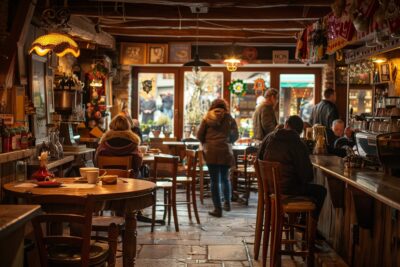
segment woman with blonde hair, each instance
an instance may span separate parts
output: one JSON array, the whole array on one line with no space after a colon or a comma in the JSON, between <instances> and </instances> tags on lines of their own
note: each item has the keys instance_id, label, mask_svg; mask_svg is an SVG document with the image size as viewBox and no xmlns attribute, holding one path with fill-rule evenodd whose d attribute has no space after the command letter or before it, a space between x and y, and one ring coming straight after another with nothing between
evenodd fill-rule
<instances>
[{"instance_id":1,"label":"woman with blonde hair","mask_svg":"<svg viewBox=\"0 0 400 267\"><path fill-rule=\"evenodd\" d=\"M139 170L142 164L142 156L137 147L140 145L140 138L136 134L131 131L131 125L128 120L124 115L116 115L112 120L109 126L110 130L107 131L100 140L100 144L96 152L95 160L96 162L99 155L110 156L123 156L132 155L132 169L135 177L139 177Z\"/></svg>"}]
</instances>

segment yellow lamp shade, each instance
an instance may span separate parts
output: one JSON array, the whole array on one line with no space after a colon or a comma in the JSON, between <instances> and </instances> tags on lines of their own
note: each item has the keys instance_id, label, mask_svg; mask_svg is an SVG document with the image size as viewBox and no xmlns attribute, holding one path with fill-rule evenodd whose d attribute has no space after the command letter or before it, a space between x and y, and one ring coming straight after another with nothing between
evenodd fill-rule
<instances>
[{"instance_id":1,"label":"yellow lamp shade","mask_svg":"<svg viewBox=\"0 0 400 267\"><path fill-rule=\"evenodd\" d=\"M234 58L231 58L224 60L224 62L226 66L228 71L232 72L236 71L238 66L240 65L241 61L238 59Z\"/></svg>"},{"instance_id":2,"label":"yellow lamp shade","mask_svg":"<svg viewBox=\"0 0 400 267\"><path fill-rule=\"evenodd\" d=\"M31 54L34 50L39 56L43 56L52 51L58 56L62 57L68 53L71 53L75 57L79 57L80 53L79 47L75 41L67 35L58 33L51 33L39 37L33 42L31 48L29 52Z\"/></svg>"}]
</instances>

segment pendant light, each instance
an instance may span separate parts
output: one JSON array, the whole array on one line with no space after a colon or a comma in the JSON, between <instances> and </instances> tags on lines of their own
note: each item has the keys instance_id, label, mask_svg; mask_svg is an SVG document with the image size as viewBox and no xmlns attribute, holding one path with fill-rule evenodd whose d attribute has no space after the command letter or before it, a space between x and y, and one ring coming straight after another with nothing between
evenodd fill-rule
<instances>
[{"instance_id":1,"label":"pendant light","mask_svg":"<svg viewBox=\"0 0 400 267\"><path fill-rule=\"evenodd\" d=\"M57 56L62 57L69 53L75 57L79 57L80 53L79 46L68 34L63 33L69 29L68 22L70 18L70 13L68 7L67 0L64 0L64 5L61 9L57 10L54 7L50 8L49 0L46 0L46 7L42 14L42 27L46 28L48 32L47 34L41 36L33 41L29 53L34 52L40 56L45 56L50 52L54 52Z\"/></svg>"},{"instance_id":2,"label":"pendant light","mask_svg":"<svg viewBox=\"0 0 400 267\"><path fill-rule=\"evenodd\" d=\"M184 63L183 66L188 66L193 67L193 71L196 73L201 71L201 67L207 67L212 66L208 63L200 60L198 52L198 42L199 26L198 19L199 21L198 15L199 17L198 13L196 13L197 17L196 18L196 48L194 58L194 60Z\"/></svg>"},{"instance_id":3,"label":"pendant light","mask_svg":"<svg viewBox=\"0 0 400 267\"><path fill-rule=\"evenodd\" d=\"M225 64L228 71L232 72L236 71L238 67L241 63L241 60L236 57L234 51L234 46L232 43L231 55L230 57L224 60L224 64Z\"/></svg>"}]
</instances>

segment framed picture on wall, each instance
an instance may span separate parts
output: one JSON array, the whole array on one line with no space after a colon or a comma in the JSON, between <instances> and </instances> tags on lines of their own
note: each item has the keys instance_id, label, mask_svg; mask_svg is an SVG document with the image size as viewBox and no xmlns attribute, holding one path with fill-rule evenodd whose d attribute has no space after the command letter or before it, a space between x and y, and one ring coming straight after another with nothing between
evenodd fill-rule
<instances>
[{"instance_id":1,"label":"framed picture on wall","mask_svg":"<svg viewBox=\"0 0 400 267\"><path fill-rule=\"evenodd\" d=\"M380 82L387 82L391 81L391 77L390 64L388 63L381 63L379 67L379 72Z\"/></svg>"},{"instance_id":2,"label":"framed picture on wall","mask_svg":"<svg viewBox=\"0 0 400 267\"><path fill-rule=\"evenodd\" d=\"M172 63L185 63L191 60L191 43L181 43L177 42L179 43L169 43L169 62Z\"/></svg>"},{"instance_id":3,"label":"framed picture on wall","mask_svg":"<svg viewBox=\"0 0 400 267\"><path fill-rule=\"evenodd\" d=\"M120 63L123 65L145 64L146 60L146 44L142 43L121 43L120 59Z\"/></svg>"},{"instance_id":4,"label":"framed picture on wall","mask_svg":"<svg viewBox=\"0 0 400 267\"><path fill-rule=\"evenodd\" d=\"M148 61L146 61L150 64L164 64L168 62L168 45L166 44L148 44L147 47L147 51Z\"/></svg>"}]
</instances>

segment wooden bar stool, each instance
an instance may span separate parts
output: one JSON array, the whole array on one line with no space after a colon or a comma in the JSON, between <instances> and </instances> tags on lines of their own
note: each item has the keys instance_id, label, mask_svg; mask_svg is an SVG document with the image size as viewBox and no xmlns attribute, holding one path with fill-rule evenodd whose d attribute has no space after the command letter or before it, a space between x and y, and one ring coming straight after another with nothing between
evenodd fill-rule
<instances>
[{"instance_id":1,"label":"wooden bar stool","mask_svg":"<svg viewBox=\"0 0 400 267\"><path fill-rule=\"evenodd\" d=\"M263 253L264 247L268 245L269 230L269 220L271 224L270 266L281 266L281 255L287 255L307 257L307 266L311 267L314 266L314 247L316 232L316 228L317 222L312 215L316 208L315 203L306 197L287 196L281 195L280 181L282 180L281 173L281 164L278 162L274 162L258 160L260 175L263 179L264 196L264 201L268 197L270 201L270 208L271 220L268 219L269 208L265 208L264 224ZM290 215L304 213L306 214L305 236L304 240L290 240L287 233L285 241L282 238L282 233L284 230L284 224L285 214ZM295 251L292 249L286 250L282 250L282 243L286 244L290 244L289 249L299 242L302 242L301 250ZM264 252L263 255L263 266L266 266L264 259Z\"/></svg>"}]
</instances>

